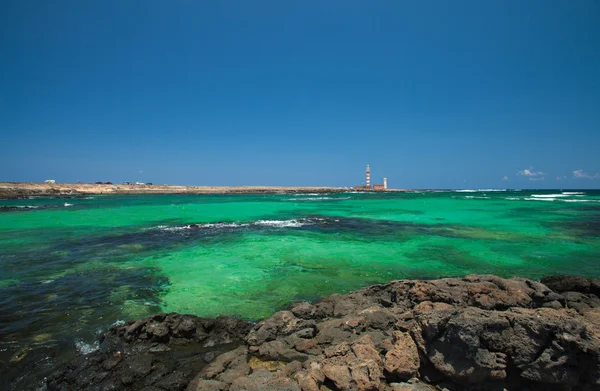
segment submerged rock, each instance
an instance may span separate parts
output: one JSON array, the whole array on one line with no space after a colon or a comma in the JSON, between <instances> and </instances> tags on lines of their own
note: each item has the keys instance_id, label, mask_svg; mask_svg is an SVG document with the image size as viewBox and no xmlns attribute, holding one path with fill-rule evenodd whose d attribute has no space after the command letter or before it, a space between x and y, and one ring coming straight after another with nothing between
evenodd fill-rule
<instances>
[{"instance_id":1,"label":"submerged rock","mask_svg":"<svg viewBox=\"0 0 600 391\"><path fill-rule=\"evenodd\" d=\"M188 315L164 314L136 321L112 329L104 335L99 351L77 359L47 381L49 390L65 389L198 390L232 391L253 390L325 391L345 390L378 391L409 390L600 390L600 301L594 293L594 280L566 277L548 279L548 285L520 278L504 279L493 276L469 276L429 281L395 281L385 285L376 285L345 295L333 295L318 303L297 303L288 311L282 311L254 325L230 318L204 319Z\"/></svg>"}]
</instances>

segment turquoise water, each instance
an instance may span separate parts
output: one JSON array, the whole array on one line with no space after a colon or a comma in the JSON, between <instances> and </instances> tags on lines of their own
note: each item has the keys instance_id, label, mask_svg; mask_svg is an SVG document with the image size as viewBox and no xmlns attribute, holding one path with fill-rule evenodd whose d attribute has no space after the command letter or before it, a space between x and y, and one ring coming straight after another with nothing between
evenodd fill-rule
<instances>
[{"instance_id":1,"label":"turquoise water","mask_svg":"<svg viewBox=\"0 0 600 391\"><path fill-rule=\"evenodd\" d=\"M392 193L351 193L295 195L147 195L103 196L69 199L38 198L0 201L0 238L0 375L22 385L38 379L56 364L72 356L73 352L89 350L98 334L114 322L170 310L205 316L232 315L252 320L263 318L297 300L314 300L330 294L347 292L367 285L403 278L431 278L479 273L536 278L549 274L566 273L600 277L600 191L467 191Z\"/></svg>"}]
</instances>

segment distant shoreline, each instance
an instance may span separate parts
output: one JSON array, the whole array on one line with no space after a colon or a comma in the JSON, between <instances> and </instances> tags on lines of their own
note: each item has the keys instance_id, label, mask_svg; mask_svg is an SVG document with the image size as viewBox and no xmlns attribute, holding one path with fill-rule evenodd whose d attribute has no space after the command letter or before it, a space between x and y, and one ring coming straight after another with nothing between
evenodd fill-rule
<instances>
[{"instance_id":1,"label":"distant shoreline","mask_svg":"<svg viewBox=\"0 0 600 391\"><path fill-rule=\"evenodd\" d=\"M0 198L7 199L15 199L34 196L85 196L103 194L111 195L130 194L288 194L311 193L340 193L352 191L368 192L405 191L392 189L382 190L353 189L347 188L317 186L315 187L255 186L195 186L163 185L155 184L151 185L97 184L83 184L55 183L51 184L36 182L0 182Z\"/></svg>"}]
</instances>

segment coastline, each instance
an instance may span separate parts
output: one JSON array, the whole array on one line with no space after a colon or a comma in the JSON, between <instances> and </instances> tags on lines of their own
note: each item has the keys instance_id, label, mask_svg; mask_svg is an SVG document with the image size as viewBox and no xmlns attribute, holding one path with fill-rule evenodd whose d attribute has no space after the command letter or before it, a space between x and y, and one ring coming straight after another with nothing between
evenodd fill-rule
<instances>
[{"instance_id":1,"label":"coastline","mask_svg":"<svg viewBox=\"0 0 600 391\"><path fill-rule=\"evenodd\" d=\"M471 275L466 277L434 280L400 280L364 288L345 295L334 294L316 303L300 302L256 324L226 317L211 319L173 313L161 314L116 325L102 335L98 351L77 358L52 374L47 381L48 390L119 389L126 387L131 390L246 391L272 390L303 391L347 390L398 391L537 389L562 390L599 390L600 384L600 280L562 275L544 278L540 282L519 278L505 279L489 275Z\"/></svg>"},{"instance_id":2,"label":"coastline","mask_svg":"<svg viewBox=\"0 0 600 391\"><path fill-rule=\"evenodd\" d=\"M171 185L134 185L112 184L77 184L61 183L51 184L32 182L0 182L0 199L15 199L34 196L74 197L96 195L100 194L107 195L138 194L291 194L314 193L340 193L352 191L361 192L401 192L406 190L392 189L383 190L363 189L356 189L320 186L308 187L258 186L193 186Z\"/></svg>"}]
</instances>

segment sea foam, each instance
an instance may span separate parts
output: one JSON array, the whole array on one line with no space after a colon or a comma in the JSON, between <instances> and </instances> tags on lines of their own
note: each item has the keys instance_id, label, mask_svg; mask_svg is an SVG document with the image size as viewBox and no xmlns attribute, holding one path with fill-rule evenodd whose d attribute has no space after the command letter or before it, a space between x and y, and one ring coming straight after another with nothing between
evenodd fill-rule
<instances>
[{"instance_id":1,"label":"sea foam","mask_svg":"<svg viewBox=\"0 0 600 391\"><path fill-rule=\"evenodd\" d=\"M75 346L76 348L81 354L86 355L91 353L99 349L99 341L96 341L92 344L85 343L83 340L76 340L75 342Z\"/></svg>"},{"instance_id":2,"label":"sea foam","mask_svg":"<svg viewBox=\"0 0 600 391\"><path fill-rule=\"evenodd\" d=\"M169 232L173 232L184 231L194 229L226 229L252 227L288 228L294 228L317 223L317 222L325 220L317 218L313 219L301 218L302 219L279 220L259 220L248 223L230 222L214 223L194 224L190 224L178 226L174 226L160 225L149 229L159 230Z\"/></svg>"}]
</instances>

